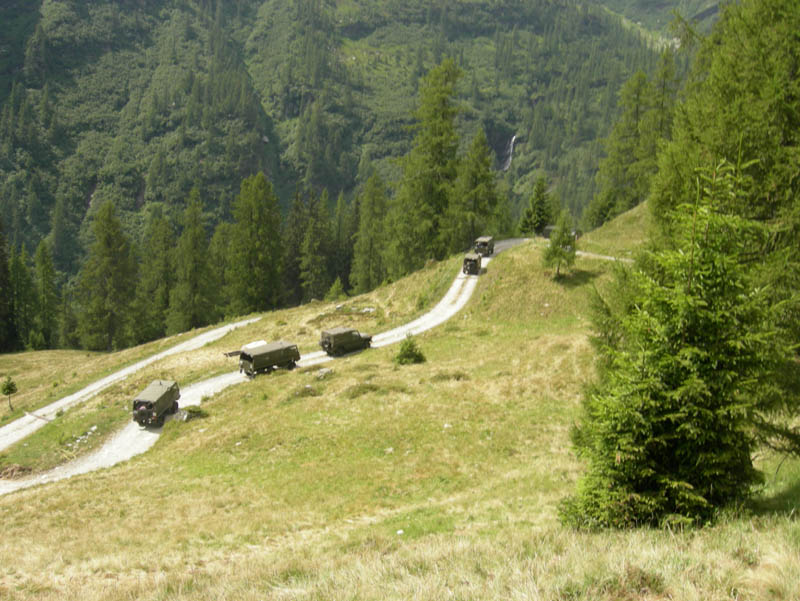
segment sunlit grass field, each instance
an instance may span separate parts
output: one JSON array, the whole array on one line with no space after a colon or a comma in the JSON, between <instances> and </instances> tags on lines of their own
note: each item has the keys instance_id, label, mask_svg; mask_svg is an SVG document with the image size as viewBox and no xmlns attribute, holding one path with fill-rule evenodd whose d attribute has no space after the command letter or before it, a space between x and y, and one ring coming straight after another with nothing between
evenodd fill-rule
<instances>
[{"instance_id":1,"label":"sunlit grass field","mask_svg":"<svg viewBox=\"0 0 800 601\"><path fill-rule=\"evenodd\" d=\"M540 247L528 242L493 259L465 310L441 326L416 338L428 361L411 367L394 365L395 346L374 349L318 367L278 372L230 388L202 404L209 417L188 422L169 421L153 449L117 467L0 497L0 599L105 599L263 600L270 599L800 599L800 529L795 514L800 496L800 463L767 455L758 458L768 480L755 504L722 514L712 527L686 531L639 530L580 534L559 525L557 504L571 492L581 467L570 449L569 428L578 417L581 392L594 373L588 313L591 293L610 278L610 264L580 257L570 275L556 282L541 269ZM407 320L439 300L459 268L456 257L342 306L322 303L274 313L206 348L157 366L139 384L163 372L191 380L236 366L221 354L252 339L294 336L303 351L314 350L319 331L349 312L363 330L382 330Z\"/></svg>"}]
</instances>

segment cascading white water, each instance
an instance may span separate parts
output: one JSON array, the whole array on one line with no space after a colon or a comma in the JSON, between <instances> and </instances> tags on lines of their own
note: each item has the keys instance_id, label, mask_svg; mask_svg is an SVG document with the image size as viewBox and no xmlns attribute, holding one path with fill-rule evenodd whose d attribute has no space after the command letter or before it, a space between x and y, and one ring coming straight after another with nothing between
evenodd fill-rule
<instances>
[{"instance_id":1,"label":"cascading white water","mask_svg":"<svg viewBox=\"0 0 800 601\"><path fill-rule=\"evenodd\" d=\"M514 144L517 136L513 135L509 143L507 151L507 157L502 167L502 171L506 171L510 167L512 159L513 153Z\"/></svg>"}]
</instances>

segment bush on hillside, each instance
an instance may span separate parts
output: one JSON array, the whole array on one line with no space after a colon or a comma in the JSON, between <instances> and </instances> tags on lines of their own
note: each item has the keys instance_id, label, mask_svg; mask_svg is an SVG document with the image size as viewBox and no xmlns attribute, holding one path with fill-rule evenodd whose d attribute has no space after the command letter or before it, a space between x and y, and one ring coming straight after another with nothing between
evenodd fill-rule
<instances>
[{"instance_id":1,"label":"bush on hillside","mask_svg":"<svg viewBox=\"0 0 800 601\"><path fill-rule=\"evenodd\" d=\"M425 356L419 348L413 336L409 335L405 339L401 344L398 354L394 357L394 362L400 365L422 363L426 361Z\"/></svg>"}]
</instances>

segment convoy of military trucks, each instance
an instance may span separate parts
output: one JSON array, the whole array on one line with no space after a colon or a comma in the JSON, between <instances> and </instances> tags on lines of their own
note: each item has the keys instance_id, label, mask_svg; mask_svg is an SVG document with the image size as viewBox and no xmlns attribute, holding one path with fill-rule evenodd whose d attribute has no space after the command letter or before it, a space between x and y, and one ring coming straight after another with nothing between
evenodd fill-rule
<instances>
[{"instance_id":1,"label":"convoy of military trucks","mask_svg":"<svg viewBox=\"0 0 800 601\"><path fill-rule=\"evenodd\" d=\"M293 369L301 358L297 344L284 341L267 342L262 339L245 345L238 351L234 351L224 354L239 357L239 371L252 378L261 373L269 373L278 368ZM132 412L133 420L143 426L163 426L166 415L177 413L179 406L180 391L177 382L167 380L154 380L134 398ZM358 331L354 328L340 326L322 331L319 344L329 356L338 356L369 348L371 344L372 336ZM480 275L482 258L494 254L494 239L490 236L483 236L476 239L472 250L464 256L462 272L469 275Z\"/></svg>"}]
</instances>

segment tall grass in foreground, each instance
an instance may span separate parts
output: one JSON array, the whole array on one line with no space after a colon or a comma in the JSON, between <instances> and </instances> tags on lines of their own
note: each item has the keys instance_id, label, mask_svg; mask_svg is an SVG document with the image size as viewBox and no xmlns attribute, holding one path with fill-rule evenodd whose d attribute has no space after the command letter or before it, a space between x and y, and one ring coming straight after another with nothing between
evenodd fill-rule
<instances>
[{"instance_id":1,"label":"tall grass in foreground","mask_svg":"<svg viewBox=\"0 0 800 601\"><path fill-rule=\"evenodd\" d=\"M322 375L315 369L280 372L229 389L203 405L209 417L185 423L169 422L156 446L144 455L114 468L0 498L0 597L16 601L80 598L85 600L440 599L790 599L800 597L800 528L793 512L797 508L800 464L765 456L762 460L770 477L759 504L725 514L710 528L685 531L640 530L586 534L564 529L557 520L557 503L572 490L580 468L569 447L569 433L583 386L593 372L585 316L589 289L606 279L604 263L579 259L571 281L557 284L540 272L537 248L527 245L494 259L466 310L444 325L415 339L427 358L426 364L397 366L392 361L396 348L375 349L329 364L334 372Z\"/></svg>"}]
</instances>

